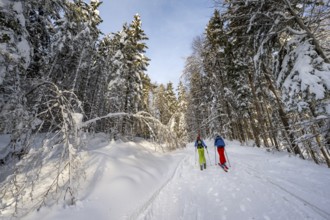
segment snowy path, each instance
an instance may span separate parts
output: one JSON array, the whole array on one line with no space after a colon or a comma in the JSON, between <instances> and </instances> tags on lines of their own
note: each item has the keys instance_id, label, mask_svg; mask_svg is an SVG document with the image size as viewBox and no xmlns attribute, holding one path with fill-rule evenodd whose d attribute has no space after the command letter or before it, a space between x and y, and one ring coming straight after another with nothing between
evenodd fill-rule
<instances>
[{"instance_id":1,"label":"snowy path","mask_svg":"<svg viewBox=\"0 0 330 220\"><path fill-rule=\"evenodd\" d=\"M87 188L82 192L76 206L70 207L64 206L46 207L27 216L22 220L33 220L37 219L50 220L88 220L92 219L99 220L225 220L298 220L313 219L317 220L330 219L330 169L290 156L284 152L269 153L262 149L241 146L236 142L227 142L227 151L231 164L230 170L227 174L219 167L214 165L214 149L210 141L206 141L209 153L206 157L208 166L206 170L200 171L195 162L194 148L191 143L185 149L165 154L155 152L153 145L147 142L108 143L105 138L98 137L95 141L88 144L91 146L89 155L86 159Z\"/></svg>"},{"instance_id":2,"label":"snowy path","mask_svg":"<svg viewBox=\"0 0 330 220\"><path fill-rule=\"evenodd\" d=\"M273 154L261 152L257 149L237 147L227 148L232 161L232 166L229 173L226 173L217 166L209 166L205 171L200 171L194 164L194 155L193 148L186 150L190 157L185 157L183 162L178 165L174 176L149 204L137 218L142 220L155 219L159 220L178 219L267 219L330 219L330 203L329 194L330 190L323 192L327 187L326 184L319 184L320 189L317 188L317 179L312 179L315 173L312 169L304 168L307 173L300 173L299 170L290 169L291 165L284 163L282 165L278 156L271 158ZM214 153L209 150L211 160L214 164ZM312 183L317 189L310 189ZM303 174L302 178L296 177ZM306 166L306 161L304 161L303 165ZM328 183L330 183L330 178L328 177ZM294 166L291 168L296 168L299 166ZM306 181L302 184L300 181Z\"/></svg>"}]
</instances>

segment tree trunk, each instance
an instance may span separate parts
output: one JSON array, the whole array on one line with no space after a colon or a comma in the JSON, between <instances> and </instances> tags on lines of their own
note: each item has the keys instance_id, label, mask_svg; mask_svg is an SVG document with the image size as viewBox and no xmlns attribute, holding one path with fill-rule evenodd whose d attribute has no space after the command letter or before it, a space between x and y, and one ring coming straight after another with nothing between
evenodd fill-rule
<instances>
[{"instance_id":1,"label":"tree trunk","mask_svg":"<svg viewBox=\"0 0 330 220\"><path fill-rule=\"evenodd\" d=\"M270 129L271 130L270 133L275 146L278 151L280 150L279 147L279 143L278 145L277 138L275 132L276 132L271 119L269 112L267 108L267 106L265 109L269 123Z\"/></svg>"},{"instance_id":2,"label":"tree trunk","mask_svg":"<svg viewBox=\"0 0 330 220\"><path fill-rule=\"evenodd\" d=\"M269 89L271 90L275 97L275 98L278 108L280 118L285 130L285 136L289 137L288 138L289 143L290 147L294 152L296 155L300 155L300 157L304 159L304 158L300 149L298 145L296 144L295 143L295 139L294 135L290 132L290 128L289 121L285 112L282 106L282 103L280 99L277 94L277 92L273 84L271 79L268 74L268 72L264 64L263 66L264 74L266 80L268 84Z\"/></svg>"},{"instance_id":3,"label":"tree trunk","mask_svg":"<svg viewBox=\"0 0 330 220\"><path fill-rule=\"evenodd\" d=\"M322 154L327 164L328 168L330 168L330 157L321 141L320 135L317 133L314 127L315 126L312 126L312 130L319 148L320 148Z\"/></svg>"},{"instance_id":4,"label":"tree trunk","mask_svg":"<svg viewBox=\"0 0 330 220\"><path fill-rule=\"evenodd\" d=\"M259 104L259 102L256 91L252 77L251 73L249 71L248 75L250 86L252 92L254 104L257 116L258 121L258 125L256 127L258 128L258 132L260 135L260 128L263 132L261 134L263 141L266 147L269 148L269 147L268 143L267 138L265 135L266 130L264 125L264 121L261 112L261 108Z\"/></svg>"},{"instance_id":5,"label":"tree trunk","mask_svg":"<svg viewBox=\"0 0 330 220\"><path fill-rule=\"evenodd\" d=\"M246 142L247 139L245 133L243 129L244 126L241 119L239 119L237 123L236 122L238 132L239 132L238 136L239 136L241 144L242 143Z\"/></svg>"},{"instance_id":6,"label":"tree trunk","mask_svg":"<svg viewBox=\"0 0 330 220\"><path fill-rule=\"evenodd\" d=\"M249 116L250 122L250 123L252 130L255 142L258 148L259 146L260 148L260 144L259 133L260 135L259 128L256 126L255 125L254 120L253 113L252 113L249 111L248 113L250 117Z\"/></svg>"}]
</instances>

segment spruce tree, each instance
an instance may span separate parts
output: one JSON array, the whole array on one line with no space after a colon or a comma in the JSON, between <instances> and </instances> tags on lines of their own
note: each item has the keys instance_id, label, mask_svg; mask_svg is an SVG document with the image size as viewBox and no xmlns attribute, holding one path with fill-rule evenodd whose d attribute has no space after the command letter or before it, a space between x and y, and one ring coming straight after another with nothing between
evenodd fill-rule
<instances>
[{"instance_id":1,"label":"spruce tree","mask_svg":"<svg viewBox=\"0 0 330 220\"><path fill-rule=\"evenodd\" d=\"M148 39L141 27L142 24L139 16L135 14L134 19L130 25L124 24L122 31L116 33L113 39L114 45L114 51L112 59L111 57L112 67L108 89L108 93L107 97L109 101L113 99L114 103L111 106L112 112L116 112L135 113L143 109L143 84L142 78L148 64L149 60L144 54L147 47L144 41ZM132 135L133 128L138 122L124 118L119 120L119 133L122 135Z\"/></svg>"},{"instance_id":2,"label":"spruce tree","mask_svg":"<svg viewBox=\"0 0 330 220\"><path fill-rule=\"evenodd\" d=\"M231 117L230 115L232 110L226 97L229 92L228 81L228 74L226 68L225 68L228 57L228 52L225 50L227 45L227 37L223 27L223 21L218 10L215 10L206 28L204 50L205 51L203 55L205 75L205 84L210 91L206 93L211 96L207 98L211 104L210 109L210 113L209 115L211 119L207 122L210 124L210 133L222 133L222 135L229 137L231 136Z\"/></svg>"},{"instance_id":3,"label":"spruce tree","mask_svg":"<svg viewBox=\"0 0 330 220\"><path fill-rule=\"evenodd\" d=\"M14 155L22 155L29 149L24 149L21 142L20 135L29 135L25 126L31 119L31 110L28 110L25 96L25 92L30 88L28 84L26 84L26 72L30 64L33 48L29 41L29 36L26 27L25 8L24 2L12 2L6 1L2 3L0 10L0 74L0 133L11 134L11 142L4 148L0 159L2 163Z\"/></svg>"},{"instance_id":4,"label":"spruce tree","mask_svg":"<svg viewBox=\"0 0 330 220\"><path fill-rule=\"evenodd\" d=\"M178 87L178 111L176 115L175 120L176 124L175 125L175 129L174 129L177 136L182 142L187 143L189 139L188 138L187 130L188 130L186 118L188 102L187 98L187 92L182 82L183 81L180 81Z\"/></svg>"}]
</instances>

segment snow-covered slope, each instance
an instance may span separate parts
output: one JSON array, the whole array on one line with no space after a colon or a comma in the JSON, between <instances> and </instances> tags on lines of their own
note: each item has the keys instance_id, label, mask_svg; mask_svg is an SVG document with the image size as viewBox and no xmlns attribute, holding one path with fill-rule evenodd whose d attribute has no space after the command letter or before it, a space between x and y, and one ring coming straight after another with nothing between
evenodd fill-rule
<instances>
[{"instance_id":1,"label":"snow-covered slope","mask_svg":"<svg viewBox=\"0 0 330 220\"><path fill-rule=\"evenodd\" d=\"M80 194L80 200L75 207L67 207L59 206L41 209L41 211L29 214L24 220L38 219L49 220L88 220L155 219L160 220L185 219L183 220L200 219L210 220L227 219L243 220L250 219L300 219L330 219L330 169L290 156L285 153L269 153L262 149L243 146L236 142L227 142L227 152L231 166L228 174L215 165L214 149L211 141L205 141L209 147L206 155L208 168L201 172L196 164L194 148L191 143L185 149L169 153L154 152L155 147L146 141L123 143L108 143L99 138L90 143L89 156L86 162L87 168L87 177L85 190Z\"/></svg>"}]
</instances>

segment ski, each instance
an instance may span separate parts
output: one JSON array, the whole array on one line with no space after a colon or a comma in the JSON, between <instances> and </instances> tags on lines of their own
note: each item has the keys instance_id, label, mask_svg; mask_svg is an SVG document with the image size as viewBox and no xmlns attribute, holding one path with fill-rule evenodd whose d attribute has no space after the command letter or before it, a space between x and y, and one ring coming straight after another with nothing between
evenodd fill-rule
<instances>
[{"instance_id":1,"label":"ski","mask_svg":"<svg viewBox=\"0 0 330 220\"><path fill-rule=\"evenodd\" d=\"M222 165L219 163L217 164L226 172L228 172L228 168L224 165Z\"/></svg>"}]
</instances>

